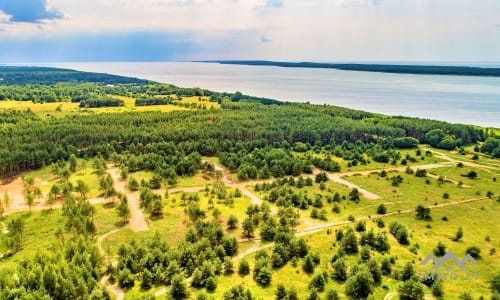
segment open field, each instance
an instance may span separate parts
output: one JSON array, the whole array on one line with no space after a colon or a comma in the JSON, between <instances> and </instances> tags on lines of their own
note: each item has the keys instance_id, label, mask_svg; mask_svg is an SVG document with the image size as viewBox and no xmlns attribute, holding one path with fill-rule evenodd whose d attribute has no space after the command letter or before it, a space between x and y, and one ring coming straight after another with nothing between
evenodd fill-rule
<instances>
[{"instance_id":1,"label":"open field","mask_svg":"<svg viewBox=\"0 0 500 300\"><path fill-rule=\"evenodd\" d=\"M494 181L496 169L467 166L459 167L452 165L437 166L428 170L428 176L420 178L401 171L388 171L385 177L371 171L358 175L351 171L344 179L377 194L381 198L374 200L361 197L359 203L347 199L351 189L328 180L321 189L318 183L300 188L291 185L292 191L306 195L311 198L320 197L327 214L326 220L314 219L310 217L312 206L305 210L298 210L301 220L296 230L303 231L312 251L320 253L321 261L314 274L331 271L329 261L339 246L335 243L334 230L350 225L340 225L351 216L358 218L367 218L367 230L386 231L386 227L380 230L369 218L377 218L376 208L383 203L390 214L413 209L419 204L429 206L485 196L488 191L496 195L500 194L498 183ZM443 286L446 297L455 298L462 292L467 291L476 297L488 294L487 280L500 266L497 253L490 254L491 248L500 249L500 241L495 235L500 229L495 221L498 203L494 198L471 203L432 209L433 222L417 221L413 212L394 216L383 216L386 226L393 221L398 221L410 229L410 246L400 246L390 234L391 256L397 257L395 270L402 269L403 264L409 261L419 262L433 249L438 241L444 242L450 250L460 256L471 245L477 245L483 252L478 267L479 279L471 282L460 279L444 282ZM96 204L95 224L99 236L117 229L103 240L101 246L107 255L116 260L119 246L132 240L148 240L158 233L172 246L182 239L191 222L184 212L186 203L196 198L207 219L213 219L212 213L216 208L220 213L218 217L224 228L228 216L234 214L241 223L246 216L246 208L252 202L244 196L232 198L236 187L244 189L261 199L266 199L268 191L256 192L253 181L237 183L232 187L226 182L225 193L235 202L228 204L212 192L215 182L208 177L204 178L200 173L192 177L180 177L175 187L171 188L168 198L164 198L165 188L153 192L163 196L163 218L152 220L147 216L148 231L135 232L121 224L115 207L108 204ZM6 217L2 220L5 225L12 217L22 215L26 223L26 243L21 252L0 262L1 266L12 266L25 258L33 257L40 250L49 250L59 243L55 233L63 221L60 208L46 211L20 212ZM308 295L307 285L312 276L302 271L300 259L296 265L290 262L278 270L274 270L270 287L263 288L256 284L251 274L243 277L236 275L221 275L218 280L218 289L210 295L220 299L224 291L235 285L242 283L253 291L254 296L266 299L273 294L278 282L286 282L285 286L297 288L300 299ZM78 160L79 169L68 179L73 183L80 179L92 187L88 195L99 196L98 177L91 161ZM60 181L50 166L27 174L34 177L44 192L48 191L50 184ZM391 292L397 291L401 282L385 276L382 284L374 289L373 295L374 299L381 299ZM138 287L139 281L134 288L125 292L125 299L136 299L155 292L164 293L164 289L158 287L145 291ZM266 245L258 241L240 242L239 253L251 252L244 258L253 264L256 245ZM344 284L329 279L325 289L335 289L342 295L344 291ZM154 173L145 171L128 174L139 180L148 181ZM461 225L465 235L461 242L454 242L450 239ZM324 229L308 235L308 229L324 225L334 227L329 230ZM393 186L390 179L394 176L399 176L403 179L399 186ZM237 229L227 232L239 238L243 235L240 224ZM337 191L342 200L338 203L327 201ZM0 236L0 253L5 251L5 234ZM477 172L477 178L473 179L461 176L473 170ZM346 262L353 265L357 260L357 256L349 255ZM385 256L372 251L373 256L380 260ZM339 214L331 211L335 204L340 208ZM424 272L428 266L418 266L416 271ZM192 297L204 290L192 291ZM449 198L443 198L443 193L449 193ZM425 288L425 293L430 295L430 289ZM223 169L223 176L230 176ZM443 183L438 180L439 176L443 177ZM275 205L271 204L273 211L277 209ZM260 227L256 227L257 238ZM266 246L269 253L272 248Z\"/></svg>"}]
</instances>

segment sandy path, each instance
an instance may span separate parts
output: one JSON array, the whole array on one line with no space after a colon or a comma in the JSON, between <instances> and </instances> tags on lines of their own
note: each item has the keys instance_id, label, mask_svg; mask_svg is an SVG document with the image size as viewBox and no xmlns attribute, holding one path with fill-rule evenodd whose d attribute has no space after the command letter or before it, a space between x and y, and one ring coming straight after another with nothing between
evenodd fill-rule
<instances>
[{"instance_id":1,"label":"sandy path","mask_svg":"<svg viewBox=\"0 0 500 300\"><path fill-rule=\"evenodd\" d=\"M144 213L140 206L139 192L135 192L129 191L126 185L126 182L121 178L119 169L116 167L108 164L108 171L111 175L114 181L114 184L117 191L126 195L127 196L130 213L129 223L126 225L135 232L143 231L148 230L148 227Z\"/></svg>"},{"instance_id":2,"label":"sandy path","mask_svg":"<svg viewBox=\"0 0 500 300\"><path fill-rule=\"evenodd\" d=\"M376 200L380 198L379 196L362 188L361 187L346 180L338 176L329 176L329 179L335 182L352 189L355 188L359 191L361 195L368 199L372 200Z\"/></svg>"},{"instance_id":3,"label":"sandy path","mask_svg":"<svg viewBox=\"0 0 500 300\"><path fill-rule=\"evenodd\" d=\"M109 293L113 295L116 300L123 300L125 295L124 291L118 286L114 285L109 282L109 277L110 276L106 275L101 278L100 282L106 289ZM104 249L102 245L103 241L109 236L121 230L121 228L119 228L108 232L102 235L97 238L97 244L99 252L105 257L104 264L107 265L110 261L116 268L117 261L111 259Z\"/></svg>"}]
</instances>

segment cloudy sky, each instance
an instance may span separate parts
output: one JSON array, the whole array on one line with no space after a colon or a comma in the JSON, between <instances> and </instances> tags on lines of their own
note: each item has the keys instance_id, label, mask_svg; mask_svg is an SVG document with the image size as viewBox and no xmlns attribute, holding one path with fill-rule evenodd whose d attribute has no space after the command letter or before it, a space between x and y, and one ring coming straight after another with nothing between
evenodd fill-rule
<instances>
[{"instance_id":1,"label":"cloudy sky","mask_svg":"<svg viewBox=\"0 0 500 300\"><path fill-rule=\"evenodd\" d=\"M500 61L500 0L0 0L0 62L87 61L149 61L227 59L266 59L302 61Z\"/></svg>"}]
</instances>

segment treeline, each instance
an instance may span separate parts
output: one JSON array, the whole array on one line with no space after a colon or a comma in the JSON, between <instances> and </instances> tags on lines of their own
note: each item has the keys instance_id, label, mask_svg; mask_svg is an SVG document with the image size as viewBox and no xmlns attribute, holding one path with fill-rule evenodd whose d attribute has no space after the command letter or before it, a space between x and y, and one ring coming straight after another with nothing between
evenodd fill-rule
<instances>
[{"instance_id":1,"label":"treeline","mask_svg":"<svg viewBox=\"0 0 500 300\"><path fill-rule=\"evenodd\" d=\"M196 152L204 156L228 156L244 150L243 154L267 147L289 149L297 142L305 144L309 147L333 147L342 145L350 150L377 144L381 150L394 148L394 140L401 142L398 138L411 137L417 138L421 142L425 142L427 133L438 128L447 136L452 136L462 144L473 143L484 139L484 132L471 126L450 124L442 122L405 118L382 118L375 122L372 118L360 120L349 118L346 111L342 109L339 117L333 113L334 108L310 105L290 104L280 106L230 102L223 102L223 110L202 110L173 112L168 114L156 112L85 115L74 114L63 118L40 118L30 111L23 112L5 111L0 113L0 119L5 119L16 125L2 124L0 132L0 175L6 175L29 169L36 169L61 159L66 161L72 153L80 157L93 157L100 153L107 158L113 153L124 154L131 153L135 156L154 155L159 167L162 162L177 168L178 159L173 159L174 154L179 158ZM241 167L242 161L235 161L234 168L227 163L232 169ZM284 175L297 173L286 171ZM249 161L250 166L257 161ZM355 110L354 117L359 116Z\"/></svg>"},{"instance_id":2,"label":"treeline","mask_svg":"<svg viewBox=\"0 0 500 300\"><path fill-rule=\"evenodd\" d=\"M104 98L99 98L80 101L80 107L94 108L101 107L115 107L122 106L124 105L124 101L120 99L108 98L102 97Z\"/></svg>"},{"instance_id":3,"label":"treeline","mask_svg":"<svg viewBox=\"0 0 500 300\"><path fill-rule=\"evenodd\" d=\"M325 63L303 62L287 62L265 61L239 61L213 61L222 64L234 64L239 65L293 67L294 68L320 68L335 69L351 71L378 72L387 73L410 74L439 75L477 76L483 76L500 77L500 68L469 67L467 66L443 66L423 65L367 64L345 63Z\"/></svg>"},{"instance_id":4,"label":"treeline","mask_svg":"<svg viewBox=\"0 0 500 300\"><path fill-rule=\"evenodd\" d=\"M43 67L30 67L8 66L0 66L0 84L5 85L43 84L44 85L64 82L77 83L89 82L87 83L110 84L146 84L148 81L140 79L114 75L99 73L85 72L59 68Z\"/></svg>"},{"instance_id":5,"label":"treeline","mask_svg":"<svg viewBox=\"0 0 500 300\"><path fill-rule=\"evenodd\" d=\"M139 106L158 105L164 105L172 103L172 101L170 97L154 98L150 97L152 98L140 98L136 99L135 104L135 106Z\"/></svg>"}]
</instances>

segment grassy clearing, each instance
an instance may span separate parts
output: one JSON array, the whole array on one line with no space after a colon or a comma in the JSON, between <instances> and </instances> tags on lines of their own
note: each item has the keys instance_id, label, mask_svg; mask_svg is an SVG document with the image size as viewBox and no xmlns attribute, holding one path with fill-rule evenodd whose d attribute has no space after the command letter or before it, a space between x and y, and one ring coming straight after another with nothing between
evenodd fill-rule
<instances>
[{"instance_id":1,"label":"grassy clearing","mask_svg":"<svg viewBox=\"0 0 500 300\"><path fill-rule=\"evenodd\" d=\"M396 220L409 228L411 235L410 239L411 245L418 245L417 253L410 252L411 246L402 246L388 233L391 246L391 256L395 256L397 260L393 270L401 270L405 263L409 261L415 262L417 274L425 273L430 269L430 265L421 266L420 261L429 254L440 240L460 258L464 256L466 247L477 245L481 250L481 258L478 262L477 270L479 274L478 280L467 280L462 276L454 280L445 280L443 284L446 299L457 299L460 292L469 291L476 300L481 294L488 299L490 291L487 281L500 267L499 253L489 254L491 248L499 249L500 243L497 233L500 229L500 224L495 221L499 204L493 200L484 201L432 210L433 222L417 221L413 214L395 216L385 219L386 224ZM282 283L287 287L296 287L300 299L304 299L308 294L308 284L312 276L303 273L300 260L295 268L290 261L285 267L274 271L271 286L264 288L259 286L255 283L250 275L243 277L236 275L219 277L219 285L217 290L213 295L216 299L220 299L225 291L234 285L241 284L251 289L256 298L271 299L278 283ZM329 235L327 230L305 237L312 249L321 255L321 264L315 269L315 274L325 271L329 274L332 270L329 261L338 249L335 239L335 229L331 229ZM373 294L373 299L382 299L391 291L396 291L401 283L388 276L384 276L382 284L376 288ZM325 290L334 289L340 293L342 299L346 299L343 283L329 279ZM461 225L465 234L461 242L454 242L450 239ZM352 265L358 261L358 255L347 255L346 259L348 265ZM367 230L374 228L375 232L387 230L377 228L373 222L367 222ZM384 255L371 251L371 255L380 261ZM254 254L245 258L253 264ZM449 219L445 222L440 219L445 216ZM430 289L425 288L426 294L431 294ZM487 236L491 237L489 241L485 241Z\"/></svg>"},{"instance_id":2,"label":"grassy clearing","mask_svg":"<svg viewBox=\"0 0 500 300\"><path fill-rule=\"evenodd\" d=\"M35 113L41 116L48 116L63 117L72 113L79 111L79 103L64 102L40 103L33 103L30 101L12 101L0 101L0 110L6 110L10 109L21 110L27 110L29 109Z\"/></svg>"},{"instance_id":3,"label":"grassy clearing","mask_svg":"<svg viewBox=\"0 0 500 300\"><path fill-rule=\"evenodd\" d=\"M13 219L19 217L23 218L24 222L24 234L22 250L12 256L0 260L0 267L12 266L20 262L25 259L34 257L39 251L51 251L52 247L56 244L57 239L55 234L58 228L62 227L64 223L63 217L60 209L53 209L53 210L16 213L3 218L2 221L5 225ZM4 232L0 232L0 253L6 253L8 249L7 249L5 244L7 236Z\"/></svg>"},{"instance_id":4,"label":"grassy clearing","mask_svg":"<svg viewBox=\"0 0 500 300\"><path fill-rule=\"evenodd\" d=\"M118 98L124 100L124 106L120 107L81 108L79 107L79 103L65 102L37 103L33 103L30 101L0 101L0 110L6 110L10 109L21 110L27 110L29 109L35 113L43 117L47 116L56 117L62 117L76 113L87 113L91 114L96 113L112 113L135 112L154 111L165 112L169 112L183 110L187 110L184 107L176 105L164 105L142 106L135 106L135 99L129 97L113 96L113 98ZM208 108L220 106L217 103L209 102L200 102ZM195 103L193 101L186 103Z\"/></svg>"},{"instance_id":5,"label":"grassy clearing","mask_svg":"<svg viewBox=\"0 0 500 300\"><path fill-rule=\"evenodd\" d=\"M94 222L96 226L97 230L97 235L101 235L120 227L120 218L115 207L105 204L98 204L94 206L96 210L94 217Z\"/></svg>"},{"instance_id":6,"label":"grassy clearing","mask_svg":"<svg viewBox=\"0 0 500 300\"><path fill-rule=\"evenodd\" d=\"M353 176L346 178L350 181L370 191L375 191L381 198L377 200L368 201L376 205L383 203L387 206L389 212L394 212L398 210L411 209L419 204L428 205L447 203L454 201L469 199L478 197L477 190L482 188L472 184L470 187L460 187L453 183L447 182L440 184L437 179L431 178L421 178L403 173L399 172L389 172L387 177L383 178L376 174L372 174L364 176ZM403 181L398 187L392 186L390 178L398 175L402 177ZM449 199L444 197L445 192L449 194ZM375 215L375 207L371 213Z\"/></svg>"}]
</instances>

